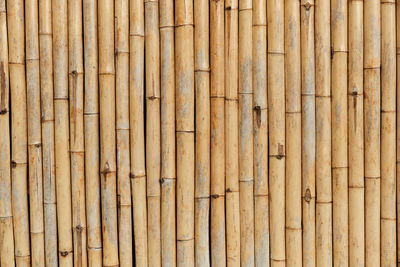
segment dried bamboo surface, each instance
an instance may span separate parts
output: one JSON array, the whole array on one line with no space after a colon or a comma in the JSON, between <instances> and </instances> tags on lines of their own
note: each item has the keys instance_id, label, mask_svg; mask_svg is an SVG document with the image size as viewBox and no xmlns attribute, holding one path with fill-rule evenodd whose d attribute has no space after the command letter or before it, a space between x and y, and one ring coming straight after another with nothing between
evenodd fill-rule
<instances>
[{"instance_id":1,"label":"dried bamboo surface","mask_svg":"<svg viewBox=\"0 0 400 267\"><path fill-rule=\"evenodd\" d=\"M399 85L400 7L395 0L224 0L0 0L0 267L58 266L65 267L226 266L230 267L249 266L397 266L400 256L400 130Z\"/></svg>"}]
</instances>

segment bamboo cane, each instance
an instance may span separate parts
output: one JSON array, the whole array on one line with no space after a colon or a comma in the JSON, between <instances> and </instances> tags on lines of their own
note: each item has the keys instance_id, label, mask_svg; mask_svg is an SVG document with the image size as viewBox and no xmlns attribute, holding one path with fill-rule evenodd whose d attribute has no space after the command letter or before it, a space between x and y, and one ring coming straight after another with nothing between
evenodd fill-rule
<instances>
[{"instance_id":1,"label":"bamboo cane","mask_svg":"<svg viewBox=\"0 0 400 267\"><path fill-rule=\"evenodd\" d=\"M224 1L210 1L210 25L213 25L210 29L210 63L211 68L210 91L210 110L211 124L210 129L211 133L211 147L210 151L211 159L211 218L210 224L211 238L211 264L215 266L226 266L225 229L225 154L224 131L224 100L225 96L224 69Z\"/></svg>"},{"instance_id":2,"label":"bamboo cane","mask_svg":"<svg viewBox=\"0 0 400 267\"><path fill-rule=\"evenodd\" d=\"M285 156L285 82L284 69L285 65L284 56L284 0L267 1L268 35L268 104L269 112L268 116L269 128L269 164L270 210L271 256L271 266L285 266L286 262L285 249Z\"/></svg>"},{"instance_id":3,"label":"bamboo cane","mask_svg":"<svg viewBox=\"0 0 400 267\"><path fill-rule=\"evenodd\" d=\"M332 266L332 215L331 160L331 87L330 34L330 1L319 1L315 8L315 57L318 58L315 68L316 114L316 178L316 193L317 197L316 202L316 266ZM331 12L336 12L333 6ZM332 5L337 3L333 0Z\"/></svg>"},{"instance_id":4,"label":"bamboo cane","mask_svg":"<svg viewBox=\"0 0 400 267\"><path fill-rule=\"evenodd\" d=\"M314 46L314 1L302 0L301 5L301 51L302 103L302 176L303 182L302 189L303 227L303 265L308 266L316 266L316 253L315 249L316 245L315 226L315 150L316 142L315 119L315 69Z\"/></svg>"},{"instance_id":5,"label":"bamboo cane","mask_svg":"<svg viewBox=\"0 0 400 267\"><path fill-rule=\"evenodd\" d=\"M286 125L286 181L285 190L291 194L286 194L286 229L285 233L286 239L286 257L288 266L302 266L302 231L301 192L301 95L301 78L300 45L300 6L298 1L295 0L285 1L285 49L286 57L292 60L285 60L285 73L286 103L285 107L286 113L285 117Z\"/></svg>"},{"instance_id":6,"label":"bamboo cane","mask_svg":"<svg viewBox=\"0 0 400 267\"><path fill-rule=\"evenodd\" d=\"M365 154L364 152L366 193L365 198L365 242L366 246L365 253L365 263L367 267L372 266L379 266L380 262L380 180L381 173L380 160L380 62L380 47L381 43L380 36L380 2L376 0L368 0L364 2L364 84L364 134Z\"/></svg>"},{"instance_id":7,"label":"bamboo cane","mask_svg":"<svg viewBox=\"0 0 400 267\"><path fill-rule=\"evenodd\" d=\"M225 169L226 180L225 182L226 194L226 255L228 267L240 267L240 220L239 197L239 172L238 149L238 130L239 132L238 123L238 0L227 0L225 3L225 91Z\"/></svg>"},{"instance_id":8,"label":"bamboo cane","mask_svg":"<svg viewBox=\"0 0 400 267\"><path fill-rule=\"evenodd\" d=\"M381 266L396 266L396 144L396 63L396 23L396 12L395 7L396 1L391 1L381 0L381 21L382 25L381 40L381 53L382 59L381 63L382 69L381 84L382 88L381 97L381 153L381 232Z\"/></svg>"},{"instance_id":9,"label":"bamboo cane","mask_svg":"<svg viewBox=\"0 0 400 267\"><path fill-rule=\"evenodd\" d=\"M161 114L161 260L162 266L171 267L176 266L176 232L175 209L175 191L176 182L175 159L175 91L174 32L174 1L170 0L160 0L160 55L161 59L160 66Z\"/></svg>"},{"instance_id":10,"label":"bamboo cane","mask_svg":"<svg viewBox=\"0 0 400 267\"><path fill-rule=\"evenodd\" d=\"M333 204L333 240L334 250L333 254L335 266L348 266L348 157L347 144L348 140L347 115L347 55L348 51L347 42L347 1L339 0L332 1L332 11L331 15L332 19L332 111L332 174L333 180L332 184Z\"/></svg>"},{"instance_id":11,"label":"bamboo cane","mask_svg":"<svg viewBox=\"0 0 400 267\"><path fill-rule=\"evenodd\" d=\"M58 267L57 236L56 192L55 167L55 154L54 131L54 116L53 93L53 69L52 24L52 15L51 17L52 4L50 0L41 0L39 3L39 29L40 61L41 106L41 125L43 149L42 153L43 161L43 183L44 205L45 248L45 256L46 266Z\"/></svg>"},{"instance_id":12,"label":"bamboo cane","mask_svg":"<svg viewBox=\"0 0 400 267\"><path fill-rule=\"evenodd\" d=\"M194 183L195 169L194 120L194 57L193 44L194 40L193 17L193 2L186 0L180 0L175 2L175 42L176 82L176 123L177 157L177 266L194 266Z\"/></svg>"},{"instance_id":13,"label":"bamboo cane","mask_svg":"<svg viewBox=\"0 0 400 267\"><path fill-rule=\"evenodd\" d=\"M38 2L34 0L27 0L25 4L26 61L27 93L27 117L28 139L29 184L29 197L31 244L31 249L32 257L31 262L32 266L45 266L44 238L43 207L43 187L42 164L41 122L40 97L39 50L38 23Z\"/></svg>"},{"instance_id":14,"label":"bamboo cane","mask_svg":"<svg viewBox=\"0 0 400 267\"><path fill-rule=\"evenodd\" d=\"M84 101L85 145L85 170L86 182L85 186L86 192L87 238L88 266L102 266L102 250L101 227L100 187L99 160L99 108L98 99L99 95L98 90L98 59L97 28L97 1L91 0L83 0L84 37L84 57L85 97Z\"/></svg>"},{"instance_id":15,"label":"bamboo cane","mask_svg":"<svg viewBox=\"0 0 400 267\"><path fill-rule=\"evenodd\" d=\"M397 191L396 189L397 196L400 196L400 131L396 131L396 179ZM397 66L400 66L400 49L399 51L400 43L400 6L396 4L396 52ZM399 260L400 254L400 230L397 233L397 256ZM397 108L396 119L396 126L400 125L400 108ZM397 217L400 218L400 197L397 197ZM397 94L397 103L400 103L400 87L398 83L396 92ZM397 81L400 81L400 68L396 68L396 75ZM400 228L400 220L397 220L397 227Z\"/></svg>"},{"instance_id":16,"label":"bamboo cane","mask_svg":"<svg viewBox=\"0 0 400 267\"><path fill-rule=\"evenodd\" d=\"M363 2L359 1L351 1L349 4L349 58L348 95L348 138L349 186L349 266L365 266L364 250L365 248L364 241L364 148L363 115Z\"/></svg>"},{"instance_id":17,"label":"bamboo cane","mask_svg":"<svg viewBox=\"0 0 400 267\"><path fill-rule=\"evenodd\" d=\"M130 172L129 133L129 0L119 0L115 2L115 24L116 29L115 33L116 57L116 121L117 155L117 166L118 218L119 244L119 258L121 266L133 266L132 234L131 195L130 180L129 176Z\"/></svg>"},{"instance_id":18,"label":"bamboo cane","mask_svg":"<svg viewBox=\"0 0 400 267\"><path fill-rule=\"evenodd\" d=\"M0 266L14 266L14 247L13 224L11 196L11 182L10 147L9 103L9 80L8 57L7 17L5 0L0 0L0 44L2 48L0 52L0 130L2 134L0 138L0 183L2 188L0 191Z\"/></svg>"},{"instance_id":19,"label":"bamboo cane","mask_svg":"<svg viewBox=\"0 0 400 267\"><path fill-rule=\"evenodd\" d=\"M195 190L195 266L210 266L210 249L209 245L210 225L210 169L210 76L209 47L209 1L205 0L196 0L194 3L194 22L195 26L194 33L194 42L195 49L194 53L195 63L195 71L196 115L195 120L196 128L196 149Z\"/></svg>"}]
</instances>

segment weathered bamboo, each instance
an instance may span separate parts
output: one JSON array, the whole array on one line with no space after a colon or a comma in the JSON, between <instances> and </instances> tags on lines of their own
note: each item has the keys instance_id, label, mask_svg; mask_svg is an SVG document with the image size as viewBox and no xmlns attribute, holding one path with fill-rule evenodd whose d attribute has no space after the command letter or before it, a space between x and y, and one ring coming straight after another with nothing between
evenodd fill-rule
<instances>
[{"instance_id":1,"label":"weathered bamboo","mask_svg":"<svg viewBox=\"0 0 400 267\"><path fill-rule=\"evenodd\" d=\"M366 188L365 197L365 266L380 266L380 184L381 180L380 153L380 71L381 38L380 37L381 32L380 27L381 23L380 18L380 0L366 0L364 3L364 143L365 149L364 153L365 173L365 184Z\"/></svg>"},{"instance_id":2,"label":"weathered bamboo","mask_svg":"<svg viewBox=\"0 0 400 267\"><path fill-rule=\"evenodd\" d=\"M314 20L315 4L313 0L301 0L301 79L302 90L301 88L302 106L302 189L303 231L303 266L316 266L316 261L315 208L315 149L316 145L315 116L315 66L314 43Z\"/></svg>"},{"instance_id":3,"label":"weathered bamboo","mask_svg":"<svg viewBox=\"0 0 400 267\"><path fill-rule=\"evenodd\" d=\"M396 192L398 197L397 198L397 216L399 219L400 213L400 156L400 131L396 131L396 182L397 188ZM396 60L397 66L400 66L400 9L400 5L396 5ZM397 256L399 260L400 254L400 231L397 231ZM400 123L400 108L397 108L396 117L396 128ZM398 83L396 92L397 94L396 100L397 98L397 103L400 103L400 86ZM396 68L396 75L397 81L400 81L400 68ZM397 220L397 228L400 228L400 220Z\"/></svg>"},{"instance_id":4,"label":"weathered bamboo","mask_svg":"<svg viewBox=\"0 0 400 267\"><path fill-rule=\"evenodd\" d=\"M285 19L284 23L285 29L285 49L286 57L292 60L285 60L285 94L286 100L285 109L286 113L285 117L286 125L286 178L285 191L290 192L286 197L286 229L285 233L286 239L286 257L288 266L302 266L302 231L301 192L301 160L301 78L300 45L300 6L297 0L285 1Z\"/></svg>"},{"instance_id":5,"label":"weathered bamboo","mask_svg":"<svg viewBox=\"0 0 400 267\"><path fill-rule=\"evenodd\" d=\"M381 0L381 58L381 116L381 149L380 153L381 159L381 217L381 250L380 254L381 258L380 262L381 266L396 266L396 254L396 55L396 1L391 1Z\"/></svg>"},{"instance_id":6,"label":"weathered bamboo","mask_svg":"<svg viewBox=\"0 0 400 267\"><path fill-rule=\"evenodd\" d=\"M14 266L14 245L13 224L11 196L11 174L10 147L9 102L9 80L8 57L7 17L5 0L0 0L0 45L2 48L0 51L0 129L1 133L0 142L0 182L1 186L0 195L0 266Z\"/></svg>"},{"instance_id":7,"label":"weathered bamboo","mask_svg":"<svg viewBox=\"0 0 400 267\"><path fill-rule=\"evenodd\" d=\"M160 59L160 80L161 102L161 197L161 260L162 266L171 267L176 266L176 241L175 198L176 175L175 164L175 74L174 41L174 0L160 0Z\"/></svg>"},{"instance_id":8,"label":"weathered bamboo","mask_svg":"<svg viewBox=\"0 0 400 267\"><path fill-rule=\"evenodd\" d=\"M238 96L238 0L227 0L225 3L225 68L225 173L226 179L225 183L226 193L226 258L228 267L240 267L240 220L239 197L239 173L238 150Z\"/></svg>"},{"instance_id":9,"label":"weathered bamboo","mask_svg":"<svg viewBox=\"0 0 400 267\"><path fill-rule=\"evenodd\" d=\"M333 245L334 249L333 254L333 261L335 266L348 266L348 149L348 137L347 114L348 110L347 103L347 57L348 53L347 38L347 2L343 0L334 0L332 3L331 13L332 21L332 99L332 171L333 221Z\"/></svg>"},{"instance_id":10,"label":"weathered bamboo","mask_svg":"<svg viewBox=\"0 0 400 267\"><path fill-rule=\"evenodd\" d=\"M130 67L130 113L131 173L132 201L133 209L134 238L135 248L135 260L136 266L147 266L147 257L148 253L147 246L147 212L146 189L145 149L144 128L144 35L144 3L140 0L130 0Z\"/></svg>"},{"instance_id":11,"label":"weathered bamboo","mask_svg":"<svg viewBox=\"0 0 400 267\"><path fill-rule=\"evenodd\" d=\"M180 0L175 2L175 45L176 77L176 123L177 157L177 266L194 266L194 194L195 160L194 127L195 123L194 116L195 97L194 88L194 54L193 45L194 41L193 16L193 2L188 0Z\"/></svg>"},{"instance_id":12,"label":"weathered bamboo","mask_svg":"<svg viewBox=\"0 0 400 267\"><path fill-rule=\"evenodd\" d=\"M32 266L45 266L43 209L43 187L42 164L41 122L40 87L39 58L38 14L38 2L34 0L29 0L25 2L25 22L26 60L27 104L28 151L29 175L29 204L30 216L31 248L31 253L32 257L31 262Z\"/></svg>"}]
</instances>

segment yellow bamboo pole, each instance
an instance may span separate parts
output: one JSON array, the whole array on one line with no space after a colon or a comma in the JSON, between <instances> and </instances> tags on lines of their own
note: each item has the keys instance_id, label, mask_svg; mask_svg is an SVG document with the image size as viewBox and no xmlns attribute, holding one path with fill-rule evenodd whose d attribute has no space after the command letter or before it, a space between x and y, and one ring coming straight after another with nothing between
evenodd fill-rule
<instances>
[{"instance_id":1,"label":"yellow bamboo pole","mask_svg":"<svg viewBox=\"0 0 400 267\"><path fill-rule=\"evenodd\" d=\"M400 131L396 131L396 178L397 188L396 192L398 197L397 198L397 217L400 218L400 159ZM396 5L396 60L397 66L400 66L400 48L399 50L400 44L400 5ZM400 254L400 231L397 231L397 256L399 260ZM400 103L400 86L398 82L396 91L397 95L396 100L397 98L397 103ZM400 125L400 108L397 108L396 119L396 125ZM396 75L397 81L400 81L400 68L396 68ZM400 220L397 220L397 228L400 228Z\"/></svg>"},{"instance_id":2,"label":"yellow bamboo pole","mask_svg":"<svg viewBox=\"0 0 400 267\"><path fill-rule=\"evenodd\" d=\"M382 88L381 95L381 149L380 153L381 159L381 247L380 260L381 266L396 266L396 167L396 58L396 1L392 1L381 0L381 24L382 28L381 35L381 68L381 84Z\"/></svg>"},{"instance_id":3,"label":"yellow bamboo pole","mask_svg":"<svg viewBox=\"0 0 400 267\"><path fill-rule=\"evenodd\" d=\"M176 246L175 193L176 180L175 159L176 154L175 151L175 70L174 37L174 0L160 0L160 59L161 57L160 66L161 116L161 212L161 260L162 266L171 267L176 266Z\"/></svg>"},{"instance_id":4,"label":"yellow bamboo pole","mask_svg":"<svg viewBox=\"0 0 400 267\"><path fill-rule=\"evenodd\" d=\"M348 91L348 139L349 187L348 192L349 196L349 266L364 266L365 259L364 230L364 142L363 119L363 2L359 1L351 1L349 4L349 31L348 36L349 40Z\"/></svg>"},{"instance_id":5,"label":"yellow bamboo pole","mask_svg":"<svg viewBox=\"0 0 400 267\"><path fill-rule=\"evenodd\" d=\"M286 103L285 107L286 113L285 117L286 125L286 181L285 190L290 193L286 195L286 229L285 233L286 239L286 257L288 266L302 266L302 231L301 192L302 188L301 183L301 105L301 84L300 39L300 3L296 0L285 1L285 52L286 57L291 59L285 61L285 74Z\"/></svg>"},{"instance_id":6,"label":"yellow bamboo pole","mask_svg":"<svg viewBox=\"0 0 400 267\"><path fill-rule=\"evenodd\" d=\"M225 68L225 160L225 173L226 179L225 183L226 193L226 258L228 267L240 267L240 220L239 197L239 172L238 149L238 138L239 134L238 121L238 0L227 0L225 3Z\"/></svg>"},{"instance_id":7,"label":"yellow bamboo pole","mask_svg":"<svg viewBox=\"0 0 400 267\"><path fill-rule=\"evenodd\" d=\"M86 182L85 187L86 191L87 237L87 254L89 266L102 266L101 216L100 195L99 150L99 106L98 99L99 95L98 88L98 59L97 28L97 1L91 0L83 0L84 40L84 61L85 93L84 106L85 158L85 170Z\"/></svg>"},{"instance_id":8,"label":"yellow bamboo pole","mask_svg":"<svg viewBox=\"0 0 400 267\"><path fill-rule=\"evenodd\" d=\"M0 51L0 130L2 133L0 139L0 183L2 188L0 191L0 266L14 266L14 245L13 224L11 196L11 182L10 147L10 142L9 107L9 79L8 56L7 16L6 5L5 0L0 0L0 44L2 48Z\"/></svg>"},{"instance_id":9,"label":"yellow bamboo pole","mask_svg":"<svg viewBox=\"0 0 400 267\"><path fill-rule=\"evenodd\" d=\"M365 184L366 188L365 197L365 264L367 267L380 265L380 184L381 180L380 153L380 73L381 35L380 8L380 1L376 0L366 0L364 3L364 141L365 149L364 153L365 173Z\"/></svg>"}]
</instances>

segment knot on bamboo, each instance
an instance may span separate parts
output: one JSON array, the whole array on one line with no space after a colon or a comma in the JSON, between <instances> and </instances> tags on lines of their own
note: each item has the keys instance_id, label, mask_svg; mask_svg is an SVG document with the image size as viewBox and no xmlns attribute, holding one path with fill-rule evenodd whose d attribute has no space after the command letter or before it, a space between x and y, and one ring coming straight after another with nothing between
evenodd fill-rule
<instances>
[{"instance_id":1,"label":"knot on bamboo","mask_svg":"<svg viewBox=\"0 0 400 267\"><path fill-rule=\"evenodd\" d=\"M107 176L108 173L110 173L110 167L108 162L106 162L105 166L101 173L105 176Z\"/></svg>"},{"instance_id":2,"label":"knot on bamboo","mask_svg":"<svg viewBox=\"0 0 400 267\"><path fill-rule=\"evenodd\" d=\"M83 231L83 227L81 225L77 225L75 228L78 233L81 233Z\"/></svg>"},{"instance_id":3,"label":"knot on bamboo","mask_svg":"<svg viewBox=\"0 0 400 267\"><path fill-rule=\"evenodd\" d=\"M66 257L69 253L69 251L60 251L60 255L63 257Z\"/></svg>"},{"instance_id":4,"label":"knot on bamboo","mask_svg":"<svg viewBox=\"0 0 400 267\"><path fill-rule=\"evenodd\" d=\"M17 167L17 163L15 161L11 161L11 166L12 168L16 168Z\"/></svg>"},{"instance_id":5,"label":"knot on bamboo","mask_svg":"<svg viewBox=\"0 0 400 267\"><path fill-rule=\"evenodd\" d=\"M276 156L278 160L281 160L284 156L284 148L282 144L278 144L278 155Z\"/></svg>"},{"instance_id":6,"label":"knot on bamboo","mask_svg":"<svg viewBox=\"0 0 400 267\"><path fill-rule=\"evenodd\" d=\"M308 204L310 202L312 198L310 189L308 188L307 187L305 194L305 200Z\"/></svg>"},{"instance_id":7,"label":"knot on bamboo","mask_svg":"<svg viewBox=\"0 0 400 267\"><path fill-rule=\"evenodd\" d=\"M308 10L309 12L310 7L311 9L312 4L310 2L306 2L304 5L304 6L307 12Z\"/></svg>"},{"instance_id":8,"label":"knot on bamboo","mask_svg":"<svg viewBox=\"0 0 400 267\"><path fill-rule=\"evenodd\" d=\"M0 110L0 115L2 115L6 114L8 110L5 108Z\"/></svg>"},{"instance_id":9,"label":"knot on bamboo","mask_svg":"<svg viewBox=\"0 0 400 267\"><path fill-rule=\"evenodd\" d=\"M260 127L261 125L261 107L257 105L257 106L254 107L254 110L256 114L256 119L257 127Z\"/></svg>"}]
</instances>

